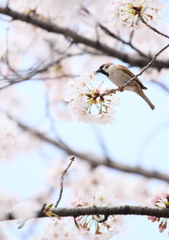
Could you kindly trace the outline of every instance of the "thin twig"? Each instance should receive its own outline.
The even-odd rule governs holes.
[[[101,24],[99,24],[99,27],[108,35],[116,39],[124,44],[129,46],[134,50],[137,52],[142,56],[147,57],[145,58],[149,58],[149,56],[148,56],[144,53],[139,50],[138,48],[134,47],[132,43],[131,44],[131,40],[128,42],[122,39],[118,36],[116,35],[104,26]]]
[[[75,157],[71,157],[70,160],[70,162],[67,167],[62,173],[60,180],[60,190],[59,197],[55,205],[55,207],[56,209],[62,197],[63,189],[63,187],[64,177],[70,167],[75,159]]]
[[[138,11],[138,15],[142,22],[149,28],[158,34],[159,34],[167,38],[169,38],[169,36],[163,33],[162,33],[155,28],[148,24],[144,19]]]
[[[8,36],[9,28],[7,28],[6,37],[6,50],[5,57],[6,63],[9,68],[9,70],[17,75],[16,71],[14,70],[10,64],[9,59],[9,51],[8,40]]]
[[[7,0],[6,5],[7,9],[9,5],[9,0]]]
[[[46,71],[53,65],[55,65],[59,63],[63,60],[67,58],[87,54],[99,55],[103,55],[96,52],[87,51],[83,51],[75,54],[69,54],[64,55],[59,58],[48,63],[42,67],[41,67],[43,62],[42,62],[35,67],[27,70],[26,71],[14,72],[14,74],[10,76],[1,76],[0,82],[2,80],[4,80],[7,84],[1,87],[0,86],[0,90],[12,85],[18,83],[29,80],[37,80],[52,79],[50,78],[31,78],[38,74]],[[75,77],[75,75],[65,74],[63,74],[63,77]],[[62,78],[62,76],[61,76],[53,78],[53,79],[60,78]]]
[[[23,80],[14,81],[6,80],[6,82],[7,84],[1,87],[0,86],[0,90],[1,90],[15,84],[24,82],[25,81],[46,81],[51,80],[55,81],[59,79],[66,78],[73,78],[77,76],[78,75],[74,75],[65,74],[58,76],[50,78],[52,77],[50,77],[42,78],[44,77],[38,78],[32,78],[28,79],[24,78]]]
[[[163,48],[159,51],[159,52],[155,54],[151,61],[144,67],[140,73],[136,75],[123,85],[115,89],[112,89],[102,94],[100,94],[100,97],[102,97],[106,95],[108,95],[112,93],[116,93],[116,91],[120,91],[125,90],[123,89],[138,77],[138,76],[142,75],[144,71],[145,71],[152,66],[155,60],[163,51],[169,47],[169,44],[168,44]]]
[[[148,56],[132,45],[131,41],[132,35],[129,42],[126,41],[121,38],[112,32],[100,23],[97,23],[98,21],[96,17],[96,16],[93,15],[89,10],[84,7],[81,7],[81,10],[85,12],[86,14],[94,19],[95,19],[96,24],[97,22],[96,31],[98,26],[108,35],[123,43],[124,44],[128,45],[137,52],[141,55],[147,58],[149,58],[149,56]],[[98,32],[96,32],[97,40],[98,38]],[[134,33],[130,34],[133,35],[133,34]]]
[[[159,52],[155,54],[151,61],[145,66],[139,74],[135,75],[136,76],[131,79],[125,84],[124,85],[123,87],[127,86],[129,84],[135,79],[139,76],[143,74],[142,73],[152,66],[155,60],[163,51],[169,47],[169,44],[168,44],[163,48],[159,51]]]

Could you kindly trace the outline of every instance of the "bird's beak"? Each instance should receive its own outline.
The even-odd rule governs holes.
[[[94,75],[98,73],[101,73],[101,70],[99,68],[98,70],[94,72]]]

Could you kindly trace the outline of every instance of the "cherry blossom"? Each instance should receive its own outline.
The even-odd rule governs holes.
[[[164,6],[163,5],[160,1],[139,0],[122,0],[120,1],[110,1],[110,3],[106,6],[106,10],[108,15],[108,20],[110,21],[114,21],[114,20],[118,22],[120,31],[122,31],[121,27],[123,26],[125,29],[125,27],[132,30],[132,29],[136,29],[138,28],[137,23],[138,16],[140,15],[147,21],[154,21],[158,20]]]
[[[148,198],[147,201],[147,202],[150,207],[161,208],[159,209],[163,208],[161,209],[169,208],[169,188],[168,186],[168,190],[159,194],[157,194],[153,197]],[[150,220],[152,222],[160,222],[159,227],[159,232],[162,233],[167,227],[167,220],[169,219],[165,218],[162,218],[162,221],[161,218],[153,216],[148,216],[148,220]]]
[[[71,203],[71,205],[75,207],[79,207],[88,205],[87,201],[84,199],[84,196],[83,191],[79,190],[78,195],[77,197],[72,198]]]
[[[95,79],[93,74],[91,73],[83,73],[80,77],[76,77],[73,82],[72,78],[66,86],[67,92],[67,96],[66,100],[69,101],[68,109],[71,111],[71,116],[76,119],[80,122],[81,121],[87,123],[100,124],[105,125],[109,123],[112,124],[112,121],[115,121],[114,115],[116,111],[115,112],[114,107],[120,105],[119,100],[117,96],[112,94],[101,96],[101,94],[106,92],[112,88],[113,87],[101,87],[102,84],[101,84]]]
[[[79,233],[83,235],[85,239],[97,239],[97,235],[99,238],[108,239],[112,238],[112,236],[119,233],[119,229],[123,224],[123,216],[113,215],[109,216],[108,220],[104,221],[103,223],[99,223],[99,220],[102,220],[103,216],[96,216],[92,215],[94,216],[80,216],[76,218],[76,224],[78,225]],[[110,189],[106,189],[102,186],[100,186],[98,191],[93,195],[93,202],[87,202],[86,199],[83,199],[83,195],[82,191],[79,192],[78,197],[74,198],[73,198],[72,202],[73,206],[79,207],[88,206],[118,206],[122,205],[121,201],[114,197],[113,193]]]

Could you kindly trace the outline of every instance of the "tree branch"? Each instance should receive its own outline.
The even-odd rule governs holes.
[[[108,35],[116,39],[124,44],[129,46],[134,50],[140,54],[140,55],[149,59],[151,57],[149,56],[148,56],[135,47],[133,45],[131,42],[131,40],[128,42],[122,39],[118,36],[116,35],[104,26],[101,24],[99,24],[100,28]]]
[[[74,217],[88,215],[103,215],[107,216],[114,215],[134,215],[147,216],[151,216],[169,218],[169,209],[150,208],[150,207],[123,205],[125,206],[111,207],[98,207],[94,206],[92,207],[86,207],[66,208],[52,208],[51,207],[50,212],[61,217],[66,217],[70,216]],[[14,213],[10,212],[12,213],[2,214],[1,213],[0,220],[0,221],[11,220],[15,220]],[[36,211],[38,212],[34,213],[32,218],[36,218],[47,217],[42,211]]]
[[[118,87],[119,88],[113,89],[112,89],[101,94],[99,95],[102,97],[106,95],[108,95],[112,93],[116,93],[116,91],[123,91],[125,87],[131,83],[133,81],[139,76],[143,74],[143,72],[147,70],[148,68],[152,67],[153,64],[156,58],[165,50],[169,47],[169,44],[166,45],[166,46],[161,49],[158,53],[156,53],[149,63],[139,72],[141,73],[139,73],[133,77],[123,85]]]
[[[85,160],[90,163],[93,167],[95,167],[99,165],[103,165],[110,168],[129,173],[137,174],[148,178],[152,178],[159,179],[164,181],[169,182],[169,175],[155,171],[151,171],[137,166],[131,166],[119,163],[107,158],[106,159],[102,158],[104,159],[99,158],[94,155],[89,153],[87,154],[83,154],[74,150],[69,147],[64,143],[63,142],[54,140],[50,138],[30,127],[14,119],[9,115],[8,116],[16,122],[17,122],[18,126],[25,130],[30,132],[33,135],[41,140],[54,146],[64,151],[69,155],[72,155],[81,159]]]
[[[75,217],[83,215],[105,215],[107,216],[116,214],[121,215],[136,215],[149,216],[164,217],[169,218],[169,209],[161,209],[153,208],[138,206],[134,206],[124,205],[126,206],[114,207],[94,207],[96,206],[90,207],[70,208],[65,208],[49,209],[55,214],[61,216],[73,216]]]
[[[121,42],[126,45],[129,45],[130,47],[141,55],[148,58],[150,57],[148,56],[132,45],[131,41],[132,37],[134,31],[132,32],[130,37],[130,41],[128,42],[124,40],[117,35],[112,32],[107,28],[100,23],[96,23],[98,24],[96,27],[98,26],[108,35],[112,37],[120,42]],[[87,13],[86,17],[88,18],[89,17],[95,19],[95,22],[99,22],[98,21],[97,17],[92,14],[88,9],[83,6],[82,8],[81,6],[81,11],[83,11],[86,15]]]
[[[84,37],[69,29],[60,27],[54,24],[49,23],[45,22],[34,16],[27,15],[14,11],[8,7],[4,8],[0,7],[0,13],[3,14],[7,15],[11,17],[15,20],[20,20],[24,22],[29,23],[42,29],[46,30],[46,31],[64,35],[66,37],[71,38],[74,43],[80,43],[93,48],[97,50],[99,50],[105,53],[109,56],[111,56],[119,59],[123,61],[124,62],[128,63],[132,66],[144,67],[148,62],[149,59],[142,58],[139,56],[134,56],[130,54],[123,53],[120,51],[116,51],[118,50],[109,47],[104,44],[100,43],[97,42],[99,41],[94,41],[85,37]],[[156,60],[154,63],[153,67],[159,69],[165,68],[169,68],[169,62],[162,61]]]
[[[71,159],[70,157],[70,162],[67,167],[62,173],[60,180],[60,191],[58,199],[54,207],[57,208],[60,201],[62,197],[63,191],[63,187],[64,177],[70,167],[75,159],[73,156]]]
[[[149,28],[158,34],[163,36],[167,38],[169,38],[169,36],[161,32],[147,23],[147,20],[146,22],[140,13],[139,11],[138,14],[138,15],[143,23]]]

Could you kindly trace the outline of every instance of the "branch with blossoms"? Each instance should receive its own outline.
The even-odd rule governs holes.
[[[109,47],[104,44],[97,41],[94,41],[88,38],[84,37],[80,35],[74,31],[69,29],[60,27],[55,24],[52,24],[42,20],[36,16],[28,15],[17,12],[13,10],[8,7],[4,8],[0,7],[0,14],[4,14],[8,16],[12,17],[13,20],[20,20],[24,22],[29,23],[35,26],[45,30],[49,32],[60,34],[72,39],[73,43],[80,43],[100,51],[109,56],[115,57],[123,61],[124,62],[128,63],[133,66],[136,66],[143,67],[148,63],[148,59],[146,58],[135,56],[131,56],[130,54],[124,53],[115,49]],[[154,63],[153,67],[159,69],[165,68],[169,68],[169,64],[168,61],[156,60]]]
[[[151,61],[141,70],[141,72],[133,77],[123,85],[121,85],[115,89],[110,89],[110,86],[102,87],[103,82],[100,84],[94,77],[93,73],[83,73],[80,77],[76,77],[73,81],[71,78],[66,86],[67,92],[67,97],[64,99],[69,102],[68,107],[70,111],[72,118],[77,119],[79,123],[81,121],[87,123],[107,125],[108,124],[112,124],[113,121],[115,121],[114,115],[116,111],[113,109],[117,106],[121,104],[118,97],[114,95],[117,91],[124,91],[125,87],[128,85],[149,68],[152,66],[156,58],[165,50],[169,47],[169,43],[164,47],[159,52],[155,54]]]
[[[137,215],[148,216],[148,220],[155,222],[159,222],[159,232],[162,233],[167,227],[167,223],[169,216],[169,189],[165,192],[160,193],[153,197],[147,198],[147,204],[151,207],[132,206],[126,205],[121,207],[122,203],[117,199],[116,199],[110,191],[101,186],[98,191],[93,195],[94,203],[90,204],[85,199],[82,193],[80,191],[78,196],[72,200],[72,205],[78,207],[75,211],[77,211],[75,215],[70,212],[75,209],[68,209],[68,211],[64,213],[68,216],[72,216],[77,220],[75,220],[78,227],[84,230],[88,231],[90,230],[89,225],[91,226],[86,218],[86,216],[92,215],[92,220],[96,223],[97,227],[95,234],[99,231],[102,234],[103,227],[112,233],[115,229],[117,230],[123,224],[123,220],[121,215]],[[56,215],[60,216],[58,209],[51,210],[52,214],[56,214]],[[91,208],[85,209],[87,205]],[[99,225],[100,222],[102,226]],[[115,227],[115,223],[117,224]],[[63,211],[62,214],[63,217]]]
[[[159,229],[160,233],[164,231],[167,227],[167,220],[169,217],[169,190],[148,199],[147,202],[150,207],[137,206],[123,205],[119,199],[115,198],[112,192],[104,187],[100,186],[99,191],[93,194],[93,198],[92,202],[85,199],[82,192],[79,192],[78,196],[73,198],[72,201],[73,208],[52,208],[52,204],[46,207],[44,206],[41,211],[32,212],[32,217],[30,216],[26,220],[33,218],[51,217],[57,219],[58,223],[62,221],[62,217],[74,217],[74,222],[77,228],[78,234],[81,234],[85,232],[89,232],[93,235],[101,234],[102,236],[106,233],[109,237],[117,234],[124,222],[123,216],[128,215],[133,215],[148,216],[148,220],[155,222],[159,222]],[[1,214],[0,221],[10,220],[14,220],[13,216],[16,216],[12,212],[5,215]],[[93,226],[95,229],[94,233],[92,232]]]

